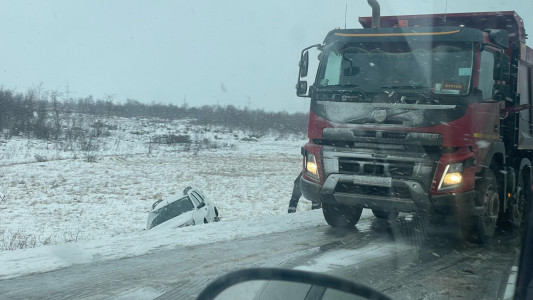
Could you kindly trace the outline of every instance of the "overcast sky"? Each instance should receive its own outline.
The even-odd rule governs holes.
[[[312,44],[320,43],[328,31],[336,27],[344,27],[345,4],[348,4],[347,27],[359,28],[357,17],[372,15],[366,0],[276,0],[272,1],[248,0],[227,1],[211,0],[177,1],[106,0],[46,1],[0,0],[2,15],[0,19],[0,86],[20,92],[39,86],[46,90],[56,90],[77,98],[91,95],[98,100],[110,95],[119,103],[129,98],[148,103],[154,102],[192,105],[232,105],[272,111],[307,111],[309,100],[296,97],[294,88],[297,78],[297,64],[301,49]],[[447,11],[452,12],[515,10],[524,20],[528,34],[533,37],[533,0],[448,0]],[[446,8],[446,0],[394,1],[379,0],[382,15],[434,13],[442,13]]]

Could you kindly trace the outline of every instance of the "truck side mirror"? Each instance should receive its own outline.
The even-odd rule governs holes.
[[[308,51],[306,51],[302,53],[301,58],[299,64],[299,77],[302,78],[306,77],[308,73],[309,59],[309,55]]]
[[[297,86],[296,84],[297,96],[303,97],[307,96],[307,81],[298,81]]]
[[[308,94],[308,85],[307,81],[301,80],[301,79],[306,77],[308,73],[309,63],[309,54],[308,50],[312,48],[317,48],[321,51],[321,44],[317,44],[308,47],[302,50],[299,65],[298,80],[296,86],[297,96],[302,97],[311,97],[311,92],[313,92],[313,89],[309,89],[310,94]]]
[[[511,94],[511,89],[510,85],[502,84],[495,84],[493,88],[493,92],[492,97],[493,100],[503,100],[512,101]]]
[[[509,33],[507,30],[499,29],[485,29],[484,31],[489,33],[489,37],[492,43],[493,43],[503,48],[508,48],[509,46]]]

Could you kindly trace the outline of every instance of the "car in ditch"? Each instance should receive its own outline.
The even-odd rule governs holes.
[[[180,227],[184,227],[199,224],[216,222],[220,220],[217,208],[212,201],[206,198],[200,191],[189,186],[183,190],[183,192],[174,194],[163,199],[158,200],[152,204],[152,209],[149,214],[146,229],[150,229],[172,219],[174,224]]]

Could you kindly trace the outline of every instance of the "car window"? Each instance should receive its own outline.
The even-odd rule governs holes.
[[[189,194],[190,196],[190,198],[195,205],[197,208],[200,203],[201,203],[200,201],[194,193]]]
[[[188,197],[183,197],[172,202],[150,213],[153,219],[149,227],[150,228],[154,227],[162,223],[180,215],[186,212],[194,210],[193,204]]]
[[[198,193],[196,192],[192,192],[193,197],[197,199],[200,203],[204,202],[204,198]]]

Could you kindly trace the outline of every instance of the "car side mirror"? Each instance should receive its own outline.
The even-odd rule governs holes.
[[[198,208],[202,208],[206,206],[206,203],[205,202],[201,202],[198,206]]]
[[[357,300],[362,299],[391,300],[391,298],[380,292],[361,284],[344,279],[325,274],[289,269],[267,268],[253,268],[233,272],[220,277],[206,287],[199,295],[197,300],[220,300],[224,299],[263,300],[284,299],[305,300],[308,295],[312,294],[314,299],[328,300],[329,299],[350,299]]]

